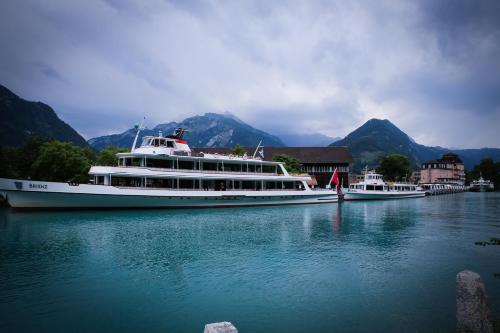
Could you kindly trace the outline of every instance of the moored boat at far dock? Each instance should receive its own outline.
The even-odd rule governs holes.
[[[489,180],[485,180],[480,174],[480,178],[477,180],[472,181],[470,185],[470,191],[475,192],[485,192],[494,191],[494,184]]]
[[[384,182],[382,175],[372,172],[366,171],[364,177],[363,181],[350,185],[344,196],[344,200],[348,201],[355,200],[366,200],[389,199],[397,199],[421,197],[425,197],[425,192],[421,190],[414,184],[400,183]]]

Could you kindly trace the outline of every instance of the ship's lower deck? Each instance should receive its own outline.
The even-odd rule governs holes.
[[[176,208],[246,206],[326,203],[338,202],[338,195],[333,191],[291,190],[257,191],[214,191],[192,190],[151,189],[143,188],[124,188],[100,185],[73,185],[64,183],[41,182],[0,179],[0,191],[6,198],[10,206],[17,208],[117,208]]]
[[[361,200],[372,200],[393,199],[398,199],[411,198],[424,197],[426,192],[420,191],[362,191],[364,192],[359,191],[357,192],[348,192],[344,194],[344,200],[348,201]]]

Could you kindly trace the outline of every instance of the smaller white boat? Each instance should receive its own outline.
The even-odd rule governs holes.
[[[355,200],[365,200],[388,199],[399,199],[406,198],[425,197],[425,192],[413,184],[384,182],[382,175],[376,173],[372,171],[366,171],[364,177],[363,181],[350,185],[347,191],[344,195],[344,200],[348,201]]]
[[[470,191],[475,192],[485,192],[494,191],[494,185],[491,181],[487,180],[485,180],[480,174],[480,178],[477,180],[472,181],[470,185]]]

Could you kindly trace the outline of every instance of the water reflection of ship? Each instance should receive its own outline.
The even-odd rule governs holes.
[[[408,236],[408,234],[416,224],[418,220],[419,204],[415,204],[415,201],[390,201],[366,201],[350,202],[347,204],[338,204],[336,210],[336,216],[331,216],[332,234],[337,238],[341,238],[346,239],[346,236],[353,235],[359,241],[369,247],[382,248],[401,248]]]
[[[333,225],[333,234],[335,238],[338,238],[339,237],[342,220],[342,208],[343,204],[340,200],[339,203],[336,208],[336,213]]]

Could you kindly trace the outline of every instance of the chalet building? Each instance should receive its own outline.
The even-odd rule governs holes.
[[[291,156],[301,161],[302,165],[301,172],[310,174],[313,179],[313,184],[316,182],[318,187],[324,188],[329,182],[335,169],[338,168],[340,184],[344,187],[349,187],[349,165],[353,160],[350,150],[346,147],[263,147],[264,155],[264,160],[268,161],[272,161],[275,155],[283,154]],[[217,153],[222,154],[231,154],[231,148],[192,148],[193,152]],[[255,148],[248,148],[244,148],[249,156],[253,155]]]
[[[463,162],[455,153],[448,153],[443,155],[441,159],[433,160],[423,163],[421,167],[420,176],[420,183],[450,183],[460,185],[464,185],[465,181],[465,171]]]

